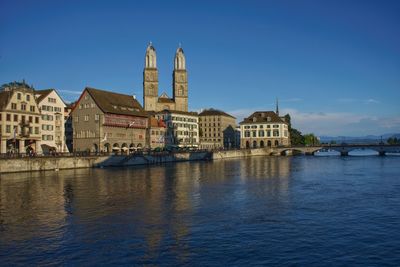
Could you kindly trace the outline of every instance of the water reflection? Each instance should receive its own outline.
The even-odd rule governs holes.
[[[179,263],[185,264],[193,253],[198,253],[189,238],[192,234],[202,230],[202,222],[208,223],[210,219],[224,222],[225,227],[229,227],[231,217],[248,218],[249,211],[256,209],[275,208],[279,209],[287,201],[291,164],[290,158],[259,157],[251,159],[172,164],[163,166],[103,169],[86,169],[24,174],[9,174],[0,176],[0,255],[5,259],[15,259],[19,255],[38,255],[36,263],[45,264],[59,258],[61,264],[65,259],[76,260],[83,255],[92,259],[92,263],[98,262],[95,251],[100,250],[127,260],[139,260],[143,263],[159,263],[161,258],[170,258]],[[40,255],[52,255],[52,259],[41,259]],[[125,248],[130,246],[131,251],[121,250],[121,244]],[[254,202],[255,197],[261,201]]]

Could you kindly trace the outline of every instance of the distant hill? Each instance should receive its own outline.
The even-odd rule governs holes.
[[[319,136],[321,143],[328,143],[332,141],[336,142],[337,143],[343,143],[341,142],[356,144],[370,144],[379,143],[381,140],[381,136],[384,143],[388,138],[393,137],[400,138],[400,133],[391,133],[387,134],[383,134],[382,136],[374,135],[361,136],[357,137],[351,136],[338,136],[334,137],[330,136]]]

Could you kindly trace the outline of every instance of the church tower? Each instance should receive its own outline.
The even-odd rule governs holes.
[[[156,58],[156,53],[155,49],[150,42],[146,50],[145,61],[145,67],[143,73],[143,106],[146,111],[153,111],[157,110],[158,92],[158,74]]]
[[[173,97],[176,106],[176,110],[181,111],[188,111],[188,84],[185,58],[183,50],[180,46],[176,52],[174,61],[173,82]]]

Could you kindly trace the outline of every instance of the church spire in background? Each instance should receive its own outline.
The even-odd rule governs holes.
[[[279,107],[278,98],[276,98],[276,113],[279,117]]]

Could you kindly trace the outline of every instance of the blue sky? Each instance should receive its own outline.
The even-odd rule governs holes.
[[[142,100],[142,76],[145,49],[149,41],[153,42],[157,52],[160,86],[159,94],[165,91],[171,96],[173,59],[177,45],[181,43],[186,55],[189,78],[189,106],[191,110],[212,107],[230,112],[240,119],[256,110],[272,110],[277,96],[280,100],[281,112],[290,112],[293,118],[293,124],[303,132],[313,132],[320,135],[361,135],[400,132],[400,1],[156,1],[11,1],[0,0],[0,83],[24,79],[38,89],[57,88],[67,101],[75,100],[86,86],[135,95]]]

